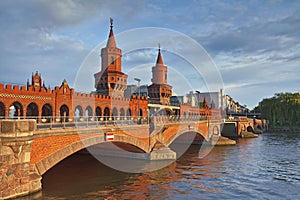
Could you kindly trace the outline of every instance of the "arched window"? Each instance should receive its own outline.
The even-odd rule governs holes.
[[[114,107],[113,110],[113,119],[116,120],[117,120],[118,116],[118,112],[117,108]]]
[[[114,57],[112,55],[111,57],[110,60],[111,58],[110,63],[113,64],[114,64],[115,60],[114,62]]]
[[[52,109],[51,105],[47,103],[48,104],[44,104],[42,108],[42,119],[43,117],[45,121],[46,118],[46,122],[50,122],[52,115]]]
[[[131,109],[129,107],[126,112],[126,115],[127,119],[130,119],[131,115]]]
[[[96,107],[95,115],[96,115],[98,121],[99,121],[102,115],[102,111],[100,107]]]
[[[75,107],[74,116],[78,121],[83,115],[83,111],[81,106],[79,105]]]
[[[18,102],[14,102],[10,107],[10,111],[9,116],[10,118],[23,116],[23,108],[22,104]]]
[[[91,106],[87,106],[86,110],[85,111],[85,117],[88,117],[89,118],[93,116],[93,114]]]
[[[5,106],[1,101],[0,103],[0,119],[6,118],[5,117]]]
[[[104,110],[104,120],[108,120],[110,116],[110,111],[108,107],[107,106]]]
[[[33,103],[30,103],[27,107],[26,117],[29,118],[37,118],[38,116],[38,108],[37,104],[32,102]]]
[[[69,111],[69,110],[68,106],[64,104],[64,106],[63,104],[60,108],[60,113],[61,121],[68,121]]]
[[[125,116],[125,113],[124,108],[121,108],[120,111],[120,119],[123,120]]]

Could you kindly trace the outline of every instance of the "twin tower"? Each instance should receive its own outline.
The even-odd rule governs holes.
[[[106,46],[106,47],[101,49],[101,71],[95,74],[94,73],[95,81],[95,87],[98,94],[109,96],[117,98],[124,98],[124,92],[127,87],[127,79],[128,75],[122,72],[122,50],[117,47],[113,31],[113,21],[114,20],[110,19],[110,31]],[[168,68],[164,65],[161,53],[160,47],[159,46],[156,65],[152,67],[152,77],[151,81],[152,83],[148,88],[149,103],[153,104],[170,105],[170,98],[172,95],[172,86],[168,85],[167,80],[167,72]]]

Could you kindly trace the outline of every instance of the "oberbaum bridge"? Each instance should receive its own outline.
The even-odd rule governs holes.
[[[127,75],[122,72],[121,64],[122,50],[117,47],[113,31],[112,19],[106,47],[101,49],[101,71],[94,74],[96,92],[88,94],[76,92],[64,81],[53,89],[47,88],[43,83],[41,76],[38,72],[32,74],[31,82],[27,81],[27,86],[21,86],[9,84],[0,84],[0,199],[6,199],[29,194],[42,189],[41,180],[44,173],[67,157],[85,148],[99,144],[112,143],[121,148],[139,155],[142,159],[153,160],[176,159],[176,152],[172,151],[169,147],[176,139],[194,134],[191,140],[200,142],[204,141],[212,145],[220,142],[220,138],[229,143],[236,142],[220,136],[222,123],[221,109],[212,109],[206,105],[202,108],[186,103],[182,103],[178,106],[170,106],[170,99],[172,92],[172,87],[167,82],[167,67],[163,62],[161,51],[159,46],[156,64],[152,68],[152,83],[148,88],[148,97],[133,94],[130,98],[124,98],[124,92],[127,86]],[[255,128],[253,121],[242,117],[237,123],[237,133]]]

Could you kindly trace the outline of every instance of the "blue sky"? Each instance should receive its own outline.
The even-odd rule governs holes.
[[[65,78],[71,86],[76,85],[78,74],[82,69],[82,65],[92,50],[107,39],[109,28],[109,17],[114,18],[114,34],[120,34],[137,28],[154,27],[161,29],[174,30],[189,37],[203,47],[217,66],[217,70],[223,81],[225,92],[241,103],[253,108],[261,100],[279,92],[299,92],[300,74],[300,1],[294,1],[167,1],[110,1],[82,0],[16,1],[2,0],[0,4],[0,25],[1,29],[0,40],[0,81],[12,83],[25,84],[32,72],[39,71],[45,81],[46,85],[53,87],[60,84]],[[165,63],[170,69],[169,79],[178,95],[185,90],[195,89],[205,92],[202,82],[194,82],[189,80],[198,79],[189,63],[165,49],[163,56]],[[151,48],[131,53],[123,57],[123,68],[130,76],[127,82],[132,83],[132,78],[136,73],[143,77],[143,83],[150,83],[151,68],[156,59],[156,47],[158,42],[162,42],[162,49],[166,48],[165,39],[161,39],[153,38]],[[93,73],[97,72],[98,59],[93,67],[83,71],[90,72],[89,80],[93,81]],[[116,38],[119,48],[126,49],[126,44]],[[170,45],[178,49],[181,42],[176,41]],[[146,39],[142,35],[131,39],[141,41]],[[184,54],[190,54],[188,49]],[[177,81],[182,78],[186,81]],[[138,71],[144,69],[143,73]]]

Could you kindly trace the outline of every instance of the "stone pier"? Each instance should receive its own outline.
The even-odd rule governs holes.
[[[32,136],[36,126],[35,120],[0,120],[0,199],[7,199],[25,195],[41,190],[41,177],[37,171],[34,165],[30,164],[30,158],[31,144],[33,140]]]

